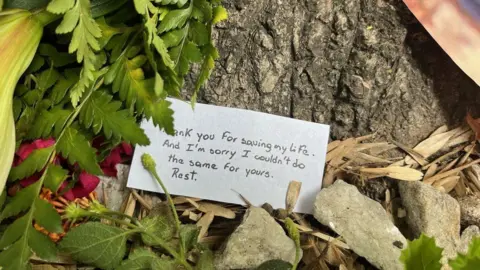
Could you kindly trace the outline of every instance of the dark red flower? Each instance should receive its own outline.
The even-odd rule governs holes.
[[[84,171],[82,171],[79,176],[78,182],[76,183],[74,187],[64,193],[63,196],[65,199],[72,201],[78,198],[88,197],[91,192],[93,192],[98,185],[101,180],[96,176],[90,174]],[[65,180],[60,187],[61,192],[69,185]]]
[[[55,139],[48,139],[44,140],[42,139],[38,139],[30,143],[26,143],[21,145],[17,151],[13,164],[14,167],[19,165],[35,150],[49,147],[55,144]],[[21,180],[20,183],[23,187],[25,187],[35,182],[40,178],[43,171],[39,172],[32,175],[27,178]]]
[[[121,144],[112,149],[109,155],[100,163],[100,167],[101,167],[105,175],[113,177],[117,177],[117,172],[116,165],[120,163],[122,163],[123,159],[122,160],[122,155],[129,158],[133,155],[133,150],[131,145],[127,143],[123,142]]]

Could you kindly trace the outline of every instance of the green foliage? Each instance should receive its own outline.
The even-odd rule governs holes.
[[[145,244],[150,246],[154,246],[159,244],[157,239],[159,239],[163,242],[167,242],[171,240],[175,234],[175,225],[174,221],[168,218],[168,216],[151,216],[153,217],[148,217],[141,220],[140,223],[145,229],[145,233],[142,234],[142,240]],[[152,238],[149,234],[152,234],[156,236],[156,238]]]
[[[480,269],[480,238],[477,237],[470,242],[469,248],[466,254],[458,254],[456,258],[454,260],[450,260],[449,263],[453,270],[473,270]]]
[[[199,250],[199,255],[196,267],[195,269],[200,270],[213,270],[215,269],[214,264],[214,256],[212,251],[207,248],[198,245],[196,245],[200,247]]]
[[[69,254],[76,260],[104,269],[112,269],[119,265],[126,252],[126,245],[127,237],[134,232],[131,230],[125,230],[112,226],[107,225],[97,222],[89,222],[72,229],[63,239],[60,243],[60,250]]]
[[[155,260],[160,260],[160,257],[152,251],[145,248],[138,248],[133,250],[130,254],[128,258],[122,262],[120,266],[115,269],[118,270],[134,270],[155,269],[160,269],[158,268],[153,268]]]
[[[442,257],[442,253],[443,249],[436,246],[434,239],[422,234],[419,238],[413,241],[408,241],[408,247],[402,251],[400,259],[404,264],[406,270],[415,269],[436,270],[441,268],[440,260]]]
[[[44,185],[44,186],[52,191],[57,191],[61,184],[68,176],[68,171],[57,165],[49,164],[49,168],[45,176]]]
[[[189,250],[197,243],[200,230],[200,228],[195,225],[188,224],[186,225],[182,225],[181,224],[179,233],[180,243],[181,247],[183,247],[183,250],[187,251]]]
[[[51,153],[54,147],[47,147],[49,148],[38,149],[33,151],[21,164],[17,166],[12,168],[10,173],[9,180],[13,181],[25,178],[40,170],[44,168],[47,163]]]
[[[293,220],[287,217],[285,221],[285,223],[288,233],[290,237],[294,242],[296,247],[296,252],[295,261],[292,267],[293,270],[295,270],[300,260],[301,249],[300,238],[300,234]]]
[[[147,145],[151,143],[142,129],[138,126],[134,118],[129,115],[127,110],[119,110],[123,104],[119,101],[112,101],[112,96],[104,92],[100,90],[93,93],[91,98],[87,101],[80,112],[79,120],[87,128],[92,128],[94,134],[98,134],[103,128],[103,132],[106,138],[109,139],[113,136],[117,139],[122,139],[133,144]]]
[[[257,266],[256,270],[291,270],[293,266],[288,262],[280,260],[272,260],[262,263],[258,268]]]

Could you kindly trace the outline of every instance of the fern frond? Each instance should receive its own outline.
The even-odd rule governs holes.
[[[57,137],[60,133],[67,120],[71,113],[71,111],[60,107],[55,107],[50,110],[42,110],[37,116],[32,126],[29,131],[27,138],[30,139],[54,137]]]
[[[155,78],[146,79],[142,67],[148,59],[143,55],[134,56],[131,60],[127,56],[126,49],[119,57],[111,67],[105,76],[105,84],[112,84],[112,91],[115,93],[119,92],[119,96],[125,102],[130,109],[134,105],[138,113],[144,114],[147,119],[151,118],[154,124],[164,130],[168,134],[173,135],[174,131],[173,120],[173,111],[170,107],[170,102],[160,99],[160,101],[150,89],[154,89]]]
[[[72,127],[67,127],[64,131],[63,136],[57,141],[56,148],[61,153],[64,158],[68,158],[68,161],[72,164],[78,163],[79,166],[84,169],[88,172],[95,175],[99,175],[103,174],[102,171],[97,162],[96,151],[90,144],[90,143],[76,128]]]
[[[42,170],[46,165],[51,154],[53,150],[53,146],[49,147],[35,150],[19,165],[12,168],[10,172],[9,179],[10,181],[14,181],[18,180],[23,179],[33,174],[38,171]]]
[[[100,89],[92,94],[89,100],[85,104],[80,112],[79,118],[81,123],[87,128],[91,128],[96,135],[103,129],[103,133],[108,140],[113,136],[118,139],[122,138],[130,143],[142,145],[148,145],[150,142],[148,138],[136,122],[134,117],[129,116],[128,110],[120,110],[123,102],[117,101],[112,101],[112,96],[105,93],[105,89]]]

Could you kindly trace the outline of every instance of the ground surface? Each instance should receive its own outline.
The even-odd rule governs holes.
[[[215,34],[221,57],[207,88],[201,94],[201,101],[218,105],[250,109],[317,122],[331,124],[332,139],[362,135],[375,132],[411,145],[426,137],[435,128],[444,123],[454,124],[462,121],[468,109],[475,114],[480,100],[480,89],[448,57],[419,24],[400,0],[305,0],[301,1],[275,0],[225,0],[230,15],[229,19],[218,27]]]

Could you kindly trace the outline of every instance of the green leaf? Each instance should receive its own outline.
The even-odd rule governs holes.
[[[155,80],[154,78],[145,80],[144,73],[141,67],[146,61],[146,57],[142,55],[137,56],[132,59],[128,59],[126,55],[126,50],[122,54],[110,68],[105,77],[105,84],[112,84],[112,89],[113,93],[119,92],[119,96],[121,100],[125,101],[126,107],[130,108],[134,106],[139,114],[144,114],[147,119],[152,119],[154,124],[160,128],[165,130],[166,134],[174,135],[173,116],[173,111],[170,107],[171,103],[163,99],[158,100],[153,92]]]
[[[475,270],[480,269],[480,238],[478,237],[473,239],[470,243],[469,248],[466,254],[458,254],[456,258],[452,260],[449,260],[449,264],[453,270]]]
[[[92,17],[97,18],[108,14],[118,9],[124,5],[128,0],[93,0],[91,4],[91,9]]]
[[[415,270],[419,269],[430,270],[439,270],[442,266],[440,260],[442,257],[442,253],[443,249],[436,246],[434,239],[422,234],[419,238],[413,241],[408,241],[408,245],[406,249],[402,250],[401,254],[400,259],[404,264],[406,270]]]
[[[74,6],[75,2],[75,0],[53,0],[48,4],[47,8],[47,12],[48,11],[55,14],[62,14],[66,12]]]
[[[201,22],[207,22],[211,20],[212,16],[212,5],[206,0],[194,0],[194,7],[192,15],[193,17]]]
[[[92,95],[82,108],[79,116],[80,122],[87,128],[91,128],[94,134],[98,134],[103,128],[103,132],[106,138],[109,139],[113,136],[118,139],[122,138],[127,141],[133,144],[146,145],[150,144],[150,141],[143,131],[136,122],[134,118],[129,115],[127,110],[119,110],[123,103],[119,101],[112,101],[112,96],[107,94],[102,89],[93,93]]]
[[[0,266],[2,270],[23,270],[32,269],[28,265],[29,260],[33,252],[27,246],[28,242],[25,234],[23,237],[8,248],[0,253]]]
[[[155,253],[150,250],[146,248],[138,248],[133,250],[130,254],[127,260],[124,260],[119,267],[116,268],[116,270],[140,270],[151,269],[151,267],[154,261],[160,259]]]
[[[219,56],[217,49],[211,44],[208,44],[205,49],[204,52],[205,55],[203,63],[197,80],[195,86],[195,90],[191,100],[192,106],[194,106],[196,102],[198,92],[205,82],[208,80],[215,65],[215,61]]]
[[[51,164],[49,164],[48,167],[47,173],[46,173],[44,182],[44,186],[54,192],[58,191],[58,189],[63,182],[67,177],[68,175],[68,171],[57,165]]]
[[[62,67],[75,62],[76,60],[75,56],[70,54],[66,52],[59,52],[55,47],[50,44],[44,43],[43,43],[39,45],[38,54],[44,56],[48,57],[50,60],[52,66],[53,64],[53,67]]]
[[[174,221],[167,216],[150,216],[152,217],[147,217],[141,220],[141,225],[145,228],[146,232],[153,234],[164,242],[167,242],[172,239],[175,233],[175,225]],[[143,242],[149,246],[153,246],[158,245],[158,241],[146,234],[142,233],[141,237]]]
[[[180,76],[185,76],[188,72],[190,68],[190,63],[194,62],[195,63],[202,61],[202,53],[198,48],[195,43],[190,41],[170,49],[171,58],[176,59],[176,63],[177,71]]]
[[[165,66],[172,68],[174,67],[174,63],[171,59],[166,46],[162,40],[159,36],[155,35],[153,39],[153,44],[157,51],[160,55]]]
[[[228,14],[226,10],[223,6],[218,6],[214,8],[213,13],[213,17],[212,24],[215,24],[224,20],[228,19]]]
[[[161,36],[161,38],[163,41],[165,46],[168,48],[176,46],[178,46],[180,43],[185,37],[187,33],[187,28],[185,27],[182,28],[170,31]]]
[[[210,39],[210,36],[206,26],[202,23],[195,21],[193,21],[190,25],[189,30],[189,34],[192,41],[200,46],[202,46],[208,44]]]
[[[151,1],[149,0],[134,0],[134,5],[137,12],[138,13],[142,15],[146,14],[147,12],[147,4]]]
[[[90,142],[76,129],[72,127],[65,128],[64,134],[57,143],[57,150],[61,152],[64,158],[68,158],[69,164],[75,164],[75,162],[78,162],[79,166],[91,174],[98,175],[103,175],[102,171],[97,162],[96,157],[96,152],[95,148],[91,147]]]
[[[28,224],[29,218],[28,220],[28,215],[24,215],[24,216],[18,218],[9,226],[7,228],[3,234],[1,239],[0,240],[0,249],[4,249],[9,246],[16,241],[21,237],[23,233],[22,228],[29,226],[31,226]]]
[[[20,165],[13,167],[10,172],[9,180],[12,181],[20,180],[32,175],[36,172],[42,170],[46,165],[50,156],[53,151],[53,146],[45,148],[39,149],[34,150]]]
[[[182,250],[188,251],[196,244],[198,240],[198,236],[200,231],[198,226],[191,224],[187,224],[189,225],[181,225],[180,228],[179,236],[180,240],[180,244],[185,248]]]
[[[51,241],[49,237],[41,233],[35,229],[31,226],[26,228],[29,230],[28,243],[31,248],[36,255],[41,258],[45,260],[54,260],[57,256],[57,249],[54,243]]]
[[[67,77],[60,76],[59,79],[50,92],[49,99],[52,100],[53,104],[57,104],[61,102],[62,100],[66,95],[69,89],[77,82],[79,78],[76,74],[71,74],[71,72],[67,71],[66,70],[65,74]]]
[[[0,216],[0,221],[4,220],[4,219],[18,214],[29,209],[38,195],[39,185],[41,185],[41,181],[37,181],[37,182],[26,187],[17,192],[10,202],[6,206],[3,210]]]
[[[57,137],[62,130],[72,111],[59,108],[61,107],[57,107],[50,110],[42,110],[38,115],[30,128],[27,138],[31,139],[42,138],[47,138],[52,136]]]
[[[195,269],[198,270],[214,270],[214,256],[212,251],[207,248],[202,248],[201,247],[199,256]]]
[[[60,250],[72,256],[76,261],[100,268],[105,269],[112,269],[119,265],[126,251],[127,236],[134,232],[130,230],[124,230],[120,228],[103,224],[98,222],[88,222],[72,229],[70,231],[62,240],[59,245]]]
[[[173,260],[166,257],[162,258],[161,258],[152,261],[151,269],[160,270],[171,270],[184,269],[183,267],[179,268],[178,264]]]
[[[288,217],[287,217],[285,221],[285,223],[288,233],[290,237],[294,241],[296,248],[296,253],[294,265],[293,264],[292,269],[296,269],[298,264],[300,260],[301,249],[300,238],[300,234],[296,225],[293,221],[293,220]]]
[[[161,22],[158,29],[159,33],[163,33],[170,30],[183,27],[191,15],[193,6],[188,7],[190,8],[183,9],[179,9],[168,12],[164,19]]]
[[[45,90],[48,89],[53,86],[58,79],[60,75],[57,71],[53,69],[49,69],[42,72],[37,76],[37,89]]]
[[[54,233],[62,233],[63,231],[62,224],[60,216],[55,209],[52,204],[42,199],[37,199],[34,204],[35,209],[34,214],[34,218],[37,223],[48,231]]]
[[[280,260],[270,260],[263,263],[258,267],[257,266],[256,270],[291,270],[293,266],[288,262]]]
[[[41,56],[37,54],[36,54],[33,59],[29,67],[26,72],[29,73],[33,73],[38,71],[45,63],[45,59]]]
[[[4,189],[0,196],[0,210],[2,209],[5,203],[7,195],[6,189]]]

